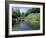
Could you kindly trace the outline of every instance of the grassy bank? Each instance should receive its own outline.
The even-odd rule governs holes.
[[[24,21],[29,24],[29,27],[32,27],[36,29],[36,30],[39,29],[40,29],[40,17],[39,15],[38,17],[39,13],[35,14],[29,15],[28,16],[24,18]]]

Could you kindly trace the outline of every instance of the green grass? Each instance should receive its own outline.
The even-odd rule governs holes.
[[[29,27],[33,27],[37,30],[38,29],[40,29],[40,16],[32,15],[33,16],[28,16],[24,18],[24,21],[29,24]]]

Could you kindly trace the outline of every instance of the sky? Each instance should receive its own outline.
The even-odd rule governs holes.
[[[12,7],[15,12],[16,9],[20,9],[21,14],[23,11],[24,13],[29,9],[31,8],[28,7]]]

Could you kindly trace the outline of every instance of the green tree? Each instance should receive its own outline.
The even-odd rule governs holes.
[[[26,16],[32,13],[40,13],[40,8],[31,8],[29,9],[28,9],[25,15]]]
[[[15,9],[17,10],[15,11],[18,18],[19,16],[20,18],[20,10],[19,9]]]
[[[16,10],[12,12],[12,16],[13,18],[17,18],[20,17],[20,11],[21,10],[17,9]]]
[[[19,22],[20,12],[20,10],[18,9],[14,10],[16,11],[12,10],[12,23],[14,26],[14,24]]]
[[[40,13],[40,8],[32,8],[32,11],[30,12],[35,13]]]
[[[12,18],[17,18],[17,16],[16,11],[13,11],[12,14]]]

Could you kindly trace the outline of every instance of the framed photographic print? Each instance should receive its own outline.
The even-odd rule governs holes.
[[[18,1],[6,1],[5,6],[6,4],[5,11],[6,11],[5,14],[5,36],[8,37],[12,37],[25,36],[31,36],[44,35],[45,33],[45,3],[39,2],[28,2],[20,1],[22,2]]]

